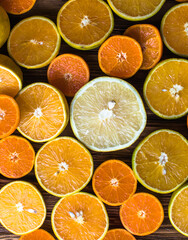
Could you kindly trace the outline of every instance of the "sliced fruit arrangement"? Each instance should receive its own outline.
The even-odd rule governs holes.
[[[99,46],[110,34],[113,29],[114,23],[113,15],[110,8],[104,1],[100,0],[70,0],[63,5],[58,14],[57,23],[58,29],[61,35],[65,42],[74,48],[82,50],[87,50],[95,48]]]
[[[48,240],[55,240],[53,236],[49,233],[46,231],[42,229],[39,229],[35,231],[21,236],[19,239],[20,240],[45,240],[43,239]]]
[[[78,90],[85,84],[89,81],[90,73],[89,68],[87,64],[84,59],[79,56],[72,54],[62,54],[56,58],[52,61],[48,68],[47,76],[48,78],[48,82],[62,91],[65,95],[69,97],[73,97]]]
[[[78,91],[71,104],[70,117],[72,129],[76,137],[86,145],[90,149],[96,151],[101,151],[105,152],[119,150],[128,147],[135,142],[145,127],[146,123],[146,113],[140,96],[134,87],[127,82],[120,79],[108,77],[99,77],[89,82]]]
[[[95,193],[102,201],[108,205],[114,206],[118,206],[121,205],[135,193],[137,185],[137,181],[132,170],[128,165],[121,161],[117,160],[109,160],[104,162],[96,169],[96,170],[93,177],[92,182],[93,189]]]
[[[15,100],[11,97],[7,95],[0,95],[0,139],[6,137],[10,135],[15,131],[18,126],[20,119],[20,112],[19,107]]]
[[[21,115],[19,124],[18,129],[22,135],[32,141],[39,142],[43,142],[48,141],[58,136],[64,129],[68,123],[69,113],[68,105],[64,95],[51,85],[44,83],[34,83],[22,89],[16,98],[16,100],[19,106]]]
[[[187,139],[177,132],[171,130],[163,129],[152,133],[143,140],[136,148],[133,153],[132,162],[133,166],[133,170],[139,182],[147,188],[153,191],[161,193],[168,193],[173,191],[176,189],[186,181],[188,177],[188,143]]]
[[[160,117],[167,119],[173,119],[181,117],[188,113],[188,83],[187,79],[188,71],[188,60],[184,59],[168,59],[159,63],[155,68],[151,70],[147,77],[145,81],[143,90],[145,99],[149,107],[154,113]]]
[[[19,66],[15,64],[13,60],[7,56],[5,55],[0,54],[0,94],[3,94],[15,97],[20,90],[21,90],[22,86],[23,75],[21,70]]]
[[[0,6],[0,48],[2,47],[8,38],[10,31],[10,23],[9,18],[5,10]],[[1,6],[1,1],[0,4]]]
[[[150,234],[156,231],[161,225],[163,221],[164,217],[164,211],[162,205],[158,199],[154,196],[150,194],[146,193],[137,193],[130,198],[121,206],[120,211],[120,218],[123,225],[128,231],[135,235],[141,236],[145,236]]]
[[[48,192],[54,195],[59,197],[63,197],[79,191],[83,189],[87,185],[91,178],[93,171],[93,160],[91,155],[87,149],[81,144],[77,140],[70,137],[62,137],[51,141],[47,143],[41,148],[37,154],[36,158],[35,167],[35,173],[38,181],[41,186]]]
[[[109,230],[103,240],[136,240],[134,236],[125,230],[123,229],[111,229],[113,230]]]
[[[188,198],[188,185],[186,184],[173,193],[169,204],[168,215],[169,213],[169,218],[174,228],[182,234],[188,237],[188,228],[187,224],[188,220],[188,204],[187,206]]]
[[[152,0],[148,1],[144,0],[140,0],[134,1],[136,0],[128,0],[130,1],[124,0],[107,0],[112,9],[118,16],[127,20],[134,21],[139,21],[147,19],[151,17],[157,13],[161,8],[165,2],[165,0]]]
[[[17,235],[21,235],[26,234],[35,230],[39,228],[43,223],[45,219],[46,215],[46,209],[45,204],[41,195],[39,191],[31,184],[27,182],[21,181],[13,181],[2,188],[0,192],[0,214],[1,224],[9,231]]]
[[[21,21],[16,25],[15,25],[11,31],[10,36],[8,40],[8,50],[9,54],[19,65],[23,67],[32,69],[33,68],[40,68],[48,65],[58,53],[60,48],[60,44],[61,40],[55,24],[49,19],[45,17],[38,16],[34,16],[25,19]]]
[[[173,6],[165,15],[164,14],[161,24],[161,31],[163,38],[163,40],[168,49],[174,53],[181,56],[188,57],[188,43],[187,45],[188,39],[188,3],[184,3]]]
[[[1,154],[0,163],[0,173],[6,177],[11,178],[20,178],[24,176],[30,172],[32,170],[34,163],[35,156],[35,152],[31,144],[24,138],[11,135],[13,136],[10,136],[0,140],[0,150]]]
[[[143,57],[142,50],[140,45],[137,41],[132,38],[126,36],[122,36],[116,35],[118,36],[113,36],[108,39],[103,43],[98,52],[98,59],[99,65],[101,69],[105,74],[116,77],[123,78],[129,78],[131,77],[139,70],[141,66],[143,61]]]
[[[102,202],[96,197],[90,194],[81,192],[66,197],[59,200],[56,204],[53,210],[52,215],[52,225],[54,232],[58,239],[63,240],[63,239],[78,240],[85,240],[89,239],[96,240],[102,240],[106,234],[108,228],[109,222],[107,213],[105,208]]]
[[[134,38],[141,46],[143,55],[143,61],[141,66],[140,69],[147,70],[152,68],[158,63],[162,56],[163,50],[163,45],[159,30],[153,25],[149,24],[135,24],[137,25],[133,25],[126,29],[124,33],[124,35]]]

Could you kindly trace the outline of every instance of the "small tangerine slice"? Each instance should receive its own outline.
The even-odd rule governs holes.
[[[19,123],[20,119],[20,111],[18,105],[15,100],[11,97],[7,95],[0,95],[0,138],[4,138],[12,134],[16,129]]]
[[[143,60],[143,57],[142,50],[139,43],[135,40],[132,38],[125,36],[121,36],[117,35],[109,38],[103,43],[99,50],[98,55],[99,66],[104,73],[111,76],[122,78],[129,78],[133,76],[140,68],[142,64]]]
[[[48,240],[55,240],[53,236],[49,233],[46,231],[42,229],[39,229],[35,231],[27,234],[26,235],[22,235],[19,239],[20,240],[45,240],[43,239]]]
[[[121,161],[117,160],[109,160],[104,162],[95,170],[95,171],[92,182],[94,192],[102,201],[109,205],[114,206],[122,205],[125,201],[135,193],[137,185],[137,181],[132,170],[128,165]]]
[[[121,206],[120,211],[120,218],[123,225],[128,231],[135,235],[142,236],[148,235],[156,231],[161,225],[163,221],[164,217],[164,211],[162,205],[158,199],[154,196],[150,194],[146,193],[137,193],[130,198]]]
[[[113,230],[109,230],[103,240],[136,240],[134,236],[125,230],[123,229],[111,229]]]
[[[49,66],[47,74],[49,83],[61,90],[65,95],[66,96],[73,97],[78,90],[85,84],[89,81],[90,74],[88,65],[87,64],[84,59],[79,56],[72,54],[63,54],[54,59]]]

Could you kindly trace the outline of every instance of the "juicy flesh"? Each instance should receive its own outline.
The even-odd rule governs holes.
[[[10,1],[5,0],[1,0],[1,5],[7,12],[12,13],[21,14],[27,11],[32,7],[36,0],[29,0],[25,1],[15,0],[8,0]]]
[[[122,239],[125,240],[123,239],[128,240],[135,240],[134,236],[130,234],[130,233],[123,229],[112,229],[114,230],[109,230],[106,235],[104,239],[105,240],[120,240]]]
[[[52,236],[51,234],[46,231],[42,229],[39,229],[35,231],[25,235],[22,235],[21,240],[45,240],[43,239],[48,240],[55,240]]]

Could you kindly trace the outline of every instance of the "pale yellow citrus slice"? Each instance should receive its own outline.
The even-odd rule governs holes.
[[[9,18],[5,10],[0,5],[0,48],[2,47],[8,38],[10,31],[10,23]]]

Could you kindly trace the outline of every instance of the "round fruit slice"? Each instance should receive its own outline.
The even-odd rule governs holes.
[[[132,21],[139,21],[147,19],[151,17],[157,13],[161,8],[165,2],[165,0],[148,0],[150,1],[142,0],[136,0],[138,1],[132,0],[127,1],[123,0],[107,0],[112,9],[119,17]]]
[[[188,113],[188,83],[187,79],[188,71],[188,60],[180,59],[169,59],[161,62],[153,69],[149,73],[145,81],[143,91],[146,102],[151,110],[157,115],[162,118],[168,119],[172,119],[179,118]]]
[[[20,0],[22,1],[18,0],[0,0],[0,4],[8,13],[18,15],[22,14],[29,11],[34,5],[36,1],[37,0]]]
[[[17,235],[21,235],[26,234],[35,230],[39,228],[43,223],[45,219],[46,215],[46,209],[45,204],[42,197],[40,193],[34,186],[29,183],[21,181],[13,181],[2,188],[0,192],[0,215],[1,223],[6,229],[12,233]]]
[[[43,239],[48,240],[55,240],[51,234],[46,231],[42,229],[39,229],[31,233],[25,234],[27,235],[23,235],[18,239],[21,240],[45,240]]]
[[[98,59],[99,65],[101,69],[105,74],[116,77],[123,78],[129,78],[133,76],[140,68],[142,64],[143,60],[143,57],[142,50],[138,42],[132,38],[125,36],[118,36],[120,35],[111,37],[104,42],[100,48],[98,52]]]
[[[63,54],[54,59],[49,66],[47,74],[49,83],[61,90],[65,95],[69,97],[73,97],[78,90],[85,84],[89,81],[90,73],[89,68],[87,64],[84,60],[84,59],[79,56],[72,54]]]
[[[136,240],[134,236],[125,230],[123,229],[112,229],[114,230],[109,230],[103,240]]]
[[[188,3],[184,3],[176,5],[169,10],[164,16],[161,23],[161,31],[163,38],[163,40],[168,49],[174,53],[181,56],[188,57],[188,43],[187,45],[188,39]]]
[[[35,83],[30,85],[29,85],[22,90],[17,96],[16,100],[20,108],[21,115],[20,122],[18,129],[20,133],[30,140],[36,142],[43,142],[48,141],[58,136],[64,129],[68,123],[68,119],[69,111],[67,102],[63,94],[58,91],[57,89],[50,85],[45,83]]]
[[[164,211],[162,205],[158,199],[154,196],[150,194],[146,193],[138,193],[134,195],[123,204],[120,209],[120,218],[123,225],[128,231],[135,235],[141,236],[145,236],[150,234],[156,231],[161,225],[163,221],[164,217]]]
[[[132,170],[128,165],[121,161],[117,160],[109,160],[104,162],[96,169],[96,170],[93,177],[92,182],[93,189],[96,195],[105,203],[112,206],[117,206],[121,205],[130,197],[135,193],[137,186],[137,181]]]
[[[2,47],[8,38],[10,31],[10,23],[9,18],[5,10],[0,6],[0,48]]]
[[[83,189],[87,185],[91,178],[93,171],[93,160],[91,155],[87,149],[76,140],[72,138],[68,137],[62,137],[51,141],[47,143],[41,148],[37,154],[36,158],[35,167],[35,173],[38,181],[42,188],[51,194],[59,197],[63,197],[70,194],[77,192]]]
[[[61,35],[65,42],[74,48],[82,50],[87,50],[92,49],[97,47],[109,36],[112,31],[114,26],[114,22],[113,15],[110,8],[104,1],[98,0],[71,0],[65,3],[58,13],[57,22],[58,29]]]
[[[22,86],[23,75],[21,70],[20,67],[13,62],[12,59],[5,55],[0,54],[0,94],[5,94],[10,96],[15,97],[20,90],[21,90]]]
[[[138,24],[134,25],[130,26],[132,27],[127,28],[124,34],[125,35],[134,38],[140,45],[142,49],[143,57],[143,61],[142,65],[140,69],[147,70],[152,68],[158,63],[161,58],[163,50],[163,45],[159,30],[154,26],[150,24]]]
[[[16,129],[19,123],[20,119],[20,111],[18,105],[14,99],[14,98],[11,97],[7,95],[0,95],[0,138],[4,138],[12,134]]]
[[[58,53],[60,48],[60,44],[61,40],[55,24],[49,19],[44,17],[35,16],[33,17],[27,18],[21,21],[12,29],[8,42],[8,50],[9,54],[20,66],[31,69],[34,68],[40,68],[48,65],[52,60]]]
[[[168,210],[169,218],[174,228],[182,234],[188,237],[188,224],[187,226],[188,218],[188,204],[187,206],[188,198],[188,185],[186,184],[180,188],[175,192],[173,194],[170,201]]]
[[[16,136],[10,136],[1,140],[0,141],[0,150],[1,154],[0,163],[0,173],[6,177],[11,178],[20,178],[26,175],[32,170],[34,163],[35,156],[35,152],[31,144],[24,138]]]
[[[176,189],[187,180],[188,176],[188,143],[187,139],[177,132],[169,130],[163,129],[164,130],[159,130],[152,133],[143,140],[136,148],[133,153],[132,162],[133,166],[133,170],[139,182],[147,188],[153,191],[160,193],[170,193]]]
[[[81,141],[90,149],[96,151],[108,152],[109,151],[114,151],[128,147],[135,142],[145,127],[146,123],[146,113],[140,96],[134,87],[127,82],[120,79],[107,77],[99,77],[89,82],[78,91],[72,102],[70,111],[71,115],[70,118],[73,131],[76,137]]]
[[[66,197],[59,200],[55,206],[52,212],[52,227],[57,238],[61,240],[65,239],[74,240],[86,240],[90,239],[95,240],[102,240],[106,234],[108,228],[109,222],[107,213],[105,208],[103,204],[99,199],[92,195],[87,193],[82,193],[80,192]]]

